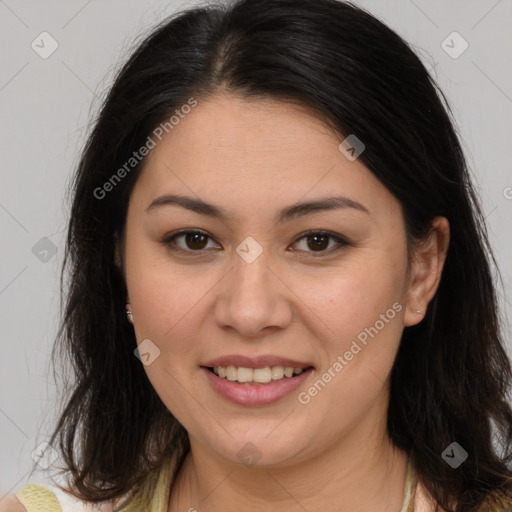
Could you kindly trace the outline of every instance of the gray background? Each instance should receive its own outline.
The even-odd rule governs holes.
[[[0,93],[2,156],[1,160],[0,219],[1,236],[0,303],[2,334],[0,366],[0,498],[27,483],[32,451],[48,438],[57,409],[57,388],[50,373],[49,358],[59,319],[59,273],[63,252],[63,239],[67,216],[65,190],[87,132],[89,122],[117,69],[146,30],[176,9],[197,6],[199,2],[179,2],[119,0],[0,0]],[[512,113],[512,74],[510,65],[512,0],[366,0],[355,2],[379,17],[413,45],[444,91],[452,105],[465,152],[482,200],[492,242],[506,286],[500,292],[508,351],[512,352],[509,317],[512,307],[512,246],[510,232],[512,221],[512,175],[511,171]],[[441,44],[454,30],[470,45],[458,58],[451,58]],[[58,49],[45,60],[30,46],[34,40],[42,52],[51,48],[48,38],[41,43],[40,33],[47,31],[58,43]],[[461,41],[451,37],[443,46],[452,53],[461,49]],[[31,482],[44,482],[50,474],[42,470],[30,478]]]

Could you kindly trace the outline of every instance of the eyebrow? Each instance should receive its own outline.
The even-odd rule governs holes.
[[[362,204],[344,196],[334,196],[300,203],[296,203],[281,210],[277,215],[275,220],[276,224],[281,224],[295,218],[311,215],[317,212],[348,208],[354,209],[365,213],[370,214],[367,208]],[[188,196],[168,194],[154,199],[144,212],[148,213],[160,207],[172,205],[177,205],[196,213],[228,222],[232,219],[232,215],[222,208],[199,199]]]

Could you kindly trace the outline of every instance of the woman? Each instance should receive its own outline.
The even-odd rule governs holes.
[[[59,346],[71,355],[77,380],[50,443],[61,448],[72,494],[87,503],[102,503],[102,510],[200,511],[237,510],[458,511],[512,511],[510,462],[512,414],[507,398],[512,374],[501,337],[485,227],[445,98],[410,47],[396,34],[362,9],[334,0],[242,0],[231,5],[192,9],[164,22],[139,47],[117,77],[86,146],[76,176],[67,247],[70,282]],[[20,511],[45,503],[30,484],[16,493]]]

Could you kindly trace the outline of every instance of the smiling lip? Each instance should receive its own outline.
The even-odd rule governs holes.
[[[314,371],[314,367],[310,364],[275,356],[263,356],[252,358],[236,355],[222,357],[212,360],[201,366],[201,370],[205,375],[213,389],[224,398],[236,404],[246,406],[262,406],[274,403],[297,389],[310,375]],[[250,368],[262,368],[266,366],[278,366],[298,368],[302,368],[303,372],[298,375],[281,379],[264,384],[255,384],[241,383],[234,381],[230,381],[215,374],[211,369],[219,366],[232,366]]]
[[[308,368],[313,366],[313,364],[301,362],[295,360],[269,355],[264,355],[252,358],[240,355],[228,355],[211,360],[200,366],[205,367],[209,367],[211,368],[219,366],[227,367],[228,366],[244,367],[253,369],[260,368],[267,366],[278,366],[298,368]]]

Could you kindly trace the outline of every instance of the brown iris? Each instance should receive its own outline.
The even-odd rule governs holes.
[[[203,249],[206,245],[207,241],[207,236],[201,233],[187,233],[185,235],[186,245],[192,249],[196,249],[199,250]]]
[[[325,249],[328,245],[329,241],[329,236],[325,235],[321,235],[315,234],[317,235],[311,235],[307,236],[308,244],[308,248],[313,249],[311,250],[321,249]],[[310,244],[310,240],[314,240],[313,244]]]

